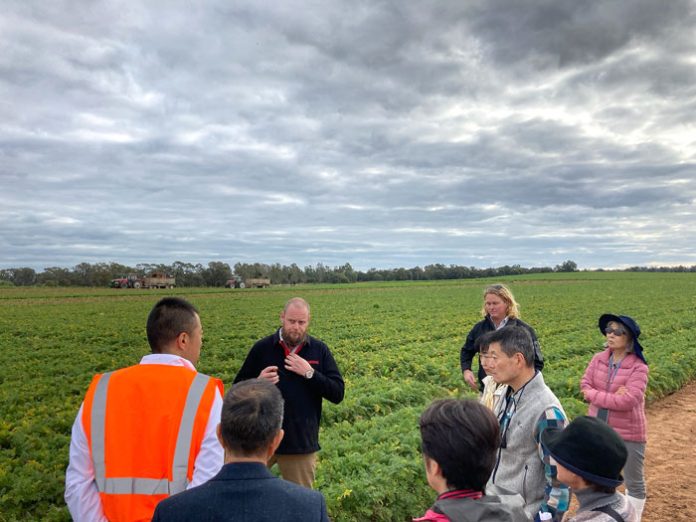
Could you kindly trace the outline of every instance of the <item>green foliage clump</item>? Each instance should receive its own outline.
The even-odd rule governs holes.
[[[436,397],[476,397],[461,380],[458,353],[467,332],[479,318],[483,287],[498,280],[407,282],[279,287],[264,290],[174,289],[166,292],[184,296],[199,307],[206,336],[198,370],[221,378],[228,388],[254,341],[276,329],[283,302],[298,294],[312,304],[312,333],[329,344],[346,380],[346,398],[339,406],[325,402],[316,487],[325,494],[331,518],[340,522],[358,520],[403,521],[422,514],[436,497],[427,485],[419,451],[418,414]],[[149,351],[145,336],[145,316],[164,291],[138,290],[117,293],[109,289],[20,287],[0,289],[0,437],[0,522],[15,520],[70,520],[62,497],[71,426],[93,374],[134,364]],[[571,417],[586,413],[578,382],[592,355],[602,349],[603,338],[597,327],[598,316],[607,312],[632,315],[644,329],[641,339],[650,367],[649,402],[673,392],[696,377],[696,342],[691,334],[696,326],[696,275],[691,273],[614,273],[561,272],[503,278],[522,305],[522,318],[536,329],[546,359],[545,378]]]

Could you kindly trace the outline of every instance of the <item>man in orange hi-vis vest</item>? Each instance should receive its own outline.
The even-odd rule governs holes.
[[[215,433],[221,416],[223,386],[219,380],[196,372],[194,365],[199,360],[203,332],[198,312],[191,304],[181,298],[164,298],[157,303],[148,316],[147,335],[152,353],[143,357],[140,364],[94,377],[73,425],[69,463],[66,473],[65,499],[73,519],[77,521],[129,521],[151,520],[157,502],[171,495],[205,482],[219,471],[224,461],[224,453]]]

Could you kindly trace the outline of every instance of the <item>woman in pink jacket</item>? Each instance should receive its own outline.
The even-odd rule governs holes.
[[[581,389],[585,399],[589,404],[588,415],[597,417],[607,422],[623,439],[628,449],[628,459],[624,469],[626,493],[640,520],[646,498],[643,464],[645,451],[646,437],[645,394],[648,377],[648,366],[638,339],[640,335],[640,327],[631,317],[605,314],[599,318],[599,329],[606,337],[605,350],[594,355],[581,380]]]

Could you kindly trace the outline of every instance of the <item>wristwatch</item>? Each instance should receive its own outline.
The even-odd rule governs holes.
[[[309,368],[311,369],[307,370],[304,374],[304,376],[306,379],[310,379],[313,377],[314,373],[314,369]]]

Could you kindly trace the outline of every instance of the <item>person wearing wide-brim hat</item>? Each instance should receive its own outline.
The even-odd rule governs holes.
[[[645,394],[648,378],[648,367],[643,348],[639,341],[641,331],[639,326],[631,317],[623,315],[604,314],[599,318],[598,325],[600,330],[605,336],[604,350],[594,355],[581,380],[581,389],[585,399],[589,404],[588,415],[604,421],[615,430],[625,443],[628,451],[627,463],[624,469],[627,496],[637,514],[636,520],[640,520],[646,499],[646,493],[643,466],[647,436],[647,430],[645,410]]]
[[[621,473],[627,459],[628,453],[625,443],[617,433],[604,422],[594,417],[582,416],[575,419],[562,431],[546,430],[541,435],[541,443],[555,462],[559,481],[571,487],[578,500],[579,508],[571,522],[589,521],[600,522],[632,522],[638,520],[635,510],[624,495],[616,492],[616,488],[623,482]]]

